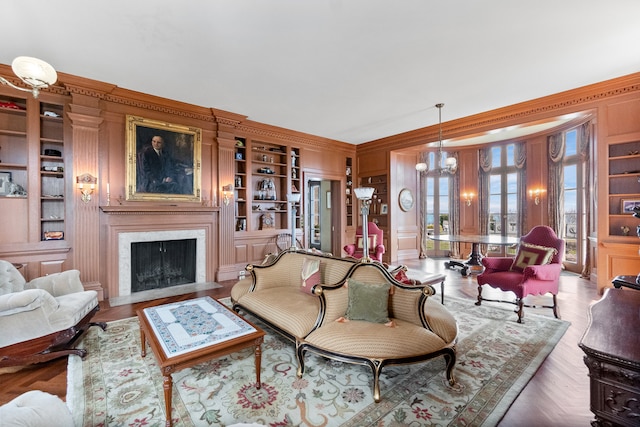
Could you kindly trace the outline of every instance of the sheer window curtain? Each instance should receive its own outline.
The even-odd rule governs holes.
[[[590,155],[592,143],[592,136],[591,132],[592,126],[592,122],[590,121],[581,125],[578,134],[579,152],[583,163],[584,177],[584,202],[582,207],[585,212],[585,216],[584,220],[587,229],[586,242],[583,264],[583,268],[581,274],[582,278],[589,278],[591,271],[590,255],[591,251],[591,243],[588,237],[591,221],[591,210],[587,203],[591,203],[591,178]]]
[[[517,170],[518,180],[517,198],[518,202],[518,215],[517,219],[518,225],[518,237],[527,234],[530,228],[527,222],[527,211],[526,174],[526,163],[527,155],[526,148],[527,148],[525,143],[519,143],[515,145],[515,166]]]
[[[562,161],[564,157],[565,147],[564,133],[558,133],[548,137],[548,181],[547,185],[548,201],[548,215],[549,225],[559,237],[563,235],[561,232],[564,226],[564,220],[562,212],[564,212],[564,186],[563,165]]]
[[[479,194],[478,198],[479,208],[479,229],[480,235],[488,235],[489,191],[489,180],[491,168],[491,147],[486,147],[479,150],[479,177],[478,190]],[[481,253],[486,253],[487,245],[480,245],[480,249]]]

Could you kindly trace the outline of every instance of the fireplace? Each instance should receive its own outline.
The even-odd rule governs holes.
[[[176,230],[118,233],[119,261],[119,296],[128,296],[135,292],[189,283],[202,283],[206,281],[206,237],[205,230],[197,229],[193,230]]]
[[[131,293],[155,289],[157,289],[195,282],[196,250],[196,239],[174,240],[146,242],[135,242],[131,244]]]

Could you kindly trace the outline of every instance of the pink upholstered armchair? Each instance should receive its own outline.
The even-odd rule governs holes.
[[[478,288],[478,299],[475,305],[481,305],[482,300],[513,303],[517,305],[518,323],[522,323],[524,315],[523,308],[524,304],[523,299],[529,295],[543,295],[548,293],[552,294],[553,306],[543,306],[544,308],[552,308],[555,317],[560,319],[557,297],[559,281],[565,249],[565,240],[559,239],[551,227],[539,225],[535,227],[527,234],[521,237],[518,251],[515,258],[509,257],[486,257],[481,260],[485,270],[477,276]],[[516,297],[516,302],[482,298],[482,285],[487,285],[505,291],[512,291]]]
[[[382,257],[385,252],[385,248],[383,244],[383,232],[374,222],[368,222],[368,226],[367,231],[369,243],[368,245],[369,257],[377,261],[382,262]],[[356,229],[355,243],[344,246],[344,250],[347,254],[347,255],[358,259],[363,257],[363,237],[362,228],[361,226]]]

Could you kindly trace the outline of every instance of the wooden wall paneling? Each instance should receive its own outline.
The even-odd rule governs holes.
[[[234,246],[235,220],[235,204],[232,199],[229,204],[225,205],[222,200],[222,187],[229,184],[233,185],[234,181],[235,155],[235,140],[231,140],[218,138],[218,186],[217,191],[219,195],[218,199],[220,207],[220,238],[219,242],[220,248],[218,255],[219,265],[219,269],[217,275],[217,280],[226,280],[237,277],[237,271]]]
[[[607,106],[606,119],[608,124],[607,127],[607,135],[609,137],[637,132],[640,132],[640,99],[626,99],[619,102],[612,102]]]
[[[526,222],[523,229],[528,230],[536,225],[543,224],[548,224],[548,198],[546,192],[541,195],[539,205],[535,205],[535,202],[529,197],[528,190],[534,188],[542,188],[546,189],[546,184],[548,180],[548,168],[547,157],[548,159],[547,139],[544,135],[526,140],[527,151],[526,168],[526,189],[527,193],[522,196],[526,197],[526,212],[525,210]]]
[[[388,236],[386,250],[391,264],[406,259],[418,259],[420,252],[420,204],[421,197],[418,182],[419,175],[415,168],[417,159],[415,153],[403,153],[391,152],[390,157],[390,174],[388,182],[389,190],[388,198],[389,224],[387,231]],[[413,208],[406,212],[399,208],[398,196],[403,188],[409,188],[413,193],[415,202]]]
[[[460,232],[464,234],[479,234],[479,174],[479,159],[478,148],[474,149],[459,151],[459,163],[458,170],[460,182],[460,193],[473,193],[474,195],[471,205],[467,206],[465,202],[461,200],[460,213]]]
[[[103,120],[98,109],[79,105],[71,104],[71,112],[68,113],[71,123],[73,141],[78,141],[73,147],[73,173],[69,178],[75,184],[75,176],[87,173],[99,178],[98,185],[88,203],[83,202],[75,185],[73,184],[67,197],[71,197],[74,214],[74,220],[72,224],[68,224],[67,229],[73,228],[73,247],[72,254],[74,268],[80,270],[82,283],[88,283],[90,288],[99,288],[100,274],[100,235],[99,208],[100,195],[99,162],[99,127]]]

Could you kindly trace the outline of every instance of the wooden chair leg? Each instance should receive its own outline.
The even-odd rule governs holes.
[[[518,318],[517,322],[519,323],[523,323],[523,319],[524,315],[523,306],[524,305],[523,300],[522,298],[518,298],[516,302],[518,308],[516,312],[518,314]]]
[[[482,285],[478,285],[478,294],[477,301],[475,304],[476,306],[480,306],[482,302]]]
[[[561,319],[560,318],[560,316],[559,307],[557,303],[557,295],[555,294],[552,295],[553,299],[553,311],[555,318]]]

